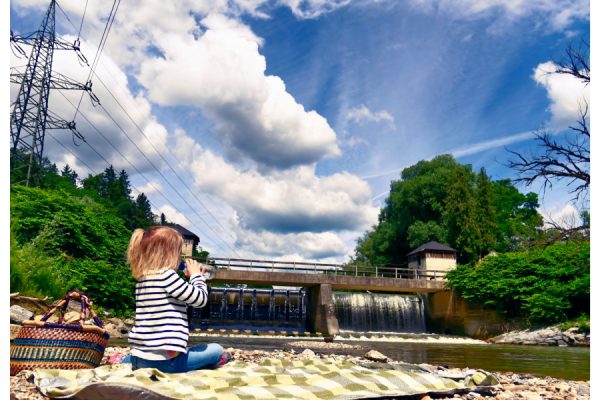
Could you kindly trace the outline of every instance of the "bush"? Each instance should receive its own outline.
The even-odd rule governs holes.
[[[99,305],[125,314],[134,307],[134,281],[124,258],[131,231],[124,226],[124,221],[107,208],[88,197],[80,197],[64,191],[11,186],[11,291],[19,291],[28,295],[62,297],[71,289],[78,289],[87,293],[93,301]]]
[[[493,308],[509,317],[526,317],[531,323],[540,324],[561,322],[583,314],[589,315],[590,287],[590,256],[589,241],[580,243],[557,243],[546,248],[487,256],[475,265],[462,265],[447,274],[449,286],[456,289],[465,299]]]
[[[119,315],[125,313],[130,310],[135,306],[134,296],[135,282],[128,267],[124,265],[113,265],[101,260],[80,259],[71,261],[67,266],[69,272],[71,277],[68,283],[69,289],[78,289],[86,293],[94,302],[99,304],[106,308],[112,309]]]
[[[19,246],[11,234],[10,261],[10,292],[18,292],[24,295],[43,297],[50,296],[56,299],[60,298],[65,295],[66,289],[65,281],[61,273],[63,266],[60,257],[51,257],[31,243],[27,244],[23,247]]]

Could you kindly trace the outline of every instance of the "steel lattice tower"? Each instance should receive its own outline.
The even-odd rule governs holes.
[[[81,61],[87,65],[87,61],[80,52],[78,41],[71,44],[56,38],[55,31],[55,20],[56,0],[51,0],[50,4],[39,30],[26,36],[18,36],[11,33],[11,44],[21,55],[25,55],[19,44],[32,45],[32,50],[24,73],[11,72],[11,82],[21,85],[15,101],[12,105],[11,118],[11,156],[22,159],[28,158],[27,163],[28,167],[26,185],[30,182],[33,162],[42,165],[45,134],[47,129],[69,129],[74,135],[83,140],[83,136],[76,130],[74,121],[69,122],[48,114],[48,101],[51,89],[85,90],[89,93],[93,101],[98,101],[91,91],[91,82],[83,85],[59,74],[52,74],[52,67],[54,50],[72,50],[76,51]]]

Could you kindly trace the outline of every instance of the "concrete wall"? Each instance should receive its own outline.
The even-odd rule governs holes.
[[[190,257],[192,256],[193,244],[194,244],[193,240],[188,239],[184,239],[183,242],[182,251],[183,255]]]
[[[454,269],[456,266],[456,259],[430,257],[426,257],[424,263],[423,268],[426,270],[448,271]]]
[[[523,327],[523,321],[509,321],[493,310],[484,310],[481,306],[468,303],[455,292],[449,290],[441,292],[424,294],[421,295],[424,301],[426,317],[426,325],[429,332],[442,334],[461,335],[482,339],[488,338],[515,329]]]
[[[339,326],[335,311],[335,305],[333,299],[333,291],[330,284],[322,284],[317,286],[309,287],[308,292],[307,314],[306,327],[309,332],[319,332],[326,336],[336,336],[339,332]]]

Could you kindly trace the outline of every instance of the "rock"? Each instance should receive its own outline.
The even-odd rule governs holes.
[[[34,313],[25,308],[18,305],[12,305],[10,308],[10,319],[11,323],[20,324],[24,321],[29,320],[34,316]]]
[[[104,323],[104,327],[107,331],[110,334],[111,338],[123,338],[129,333],[129,329],[124,323],[124,322],[119,319],[115,318],[110,318]]]
[[[14,324],[10,324],[10,340],[12,340],[16,338],[18,334],[21,327],[21,325]]]
[[[375,350],[371,350],[365,354],[364,357],[365,358],[372,361],[381,362],[386,362],[390,359],[389,358],[381,353]]]
[[[529,390],[529,386],[527,385],[518,385],[512,384],[510,385],[506,385],[502,388],[507,391],[524,391]]]
[[[129,326],[133,326],[135,322],[134,319],[130,318],[128,318],[124,320],[123,323]]]
[[[477,399],[484,397],[480,394],[475,392],[470,392],[466,395],[466,399],[468,400],[472,400]]]
[[[71,311],[79,313],[81,312],[81,302],[80,302],[76,300],[70,300],[67,307],[68,312]]]
[[[53,323],[57,323],[59,318],[57,315],[52,315],[45,321],[48,322]],[[43,315],[36,315],[34,318],[35,321],[41,321],[41,319],[45,316]]]
[[[315,358],[315,352],[310,349],[306,349],[301,353],[300,354],[301,356],[306,359],[311,359]]]
[[[527,391],[528,392],[523,392],[519,393],[519,396],[524,399],[527,400],[542,400],[543,398],[539,393],[535,392]]]
[[[79,321],[80,316],[80,312],[76,311],[70,311],[66,313],[65,312],[63,323],[73,323]]]

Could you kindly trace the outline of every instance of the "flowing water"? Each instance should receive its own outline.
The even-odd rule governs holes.
[[[407,332],[426,333],[424,309],[423,303],[419,297],[415,295],[380,294],[366,293],[334,292],[334,301],[336,308],[336,316],[341,330],[348,330],[358,332]]]

